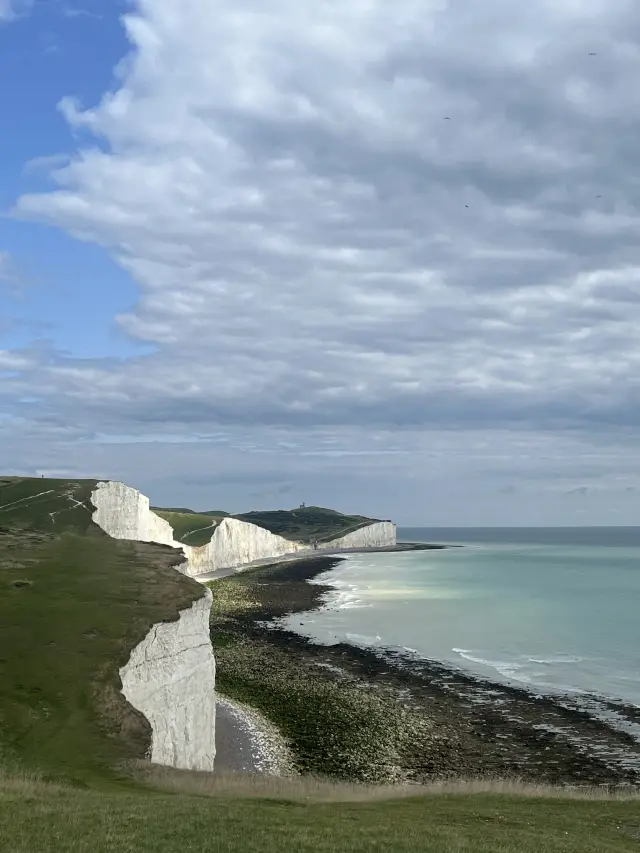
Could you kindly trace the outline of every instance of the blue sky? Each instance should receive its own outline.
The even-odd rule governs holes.
[[[40,165],[41,158],[68,157],[82,138],[74,134],[56,106],[64,94],[74,94],[82,103],[93,104],[114,82],[114,68],[127,50],[127,41],[119,17],[124,8],[118,2],[100,3],[91,0],[78,4],[47,0],[0,28],[0,110],[4,117],[0,146],[0,209],[7,212],[21,193],[43,191],[51,187],[46,160]],[[35,335],[45,336],[61,348],[81,357],[125,356],[136,349],[113,325],[113,316],[136,300],[136,288],[127,275],[99,249],[89,244],[83,244],[58,229],[35,224],[27,225],[5,218],[0,223],[1,248],[10,255],[12,272],[27,285],[28,298],[17,301],[0,291],[1,315],[19,318],[20,323],[6,339],[10,345],[24,345]]]
[[[174,0],[0,2],[0,469],[11,473],[123,478],[159,503],[240,510],[317,503],[418,525],[636,524],[640,510],[640,343],[640,175],[638,167],[640,20],[632,0],[534,0],[523,8],[505,0],[460,5],[431,0],[293,2]]]

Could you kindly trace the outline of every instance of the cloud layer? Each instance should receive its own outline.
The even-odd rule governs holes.
[[[65,97],[59,107],[82,141],[68,165],[52,171],[58,188],[18,199],[15,216],[51,224],[106,248],[139,284],[140,301],[115,321],[126,335],[153,348],[137,359],[84,361],[55,352],[44,342],[4,356],[4,410],[45,432],[73,424],[86,436],[182,436],[223,431],[230,447],[247,430],[273,450],[273,435],[287,433],[301,453],[301,446],[320,447],[326,436],[348,450],[361,476],[375,469],[352,453],[381,434],[389,445],[410,435],[411,453],[424,453],[437,433],[461,450],[470,434],[540,442],[562,443],[569,459],[580,460],[585,447],[599,447],[598,477],[618,475],[606,448],[625,445],[639,421],[640,224],[637,129],[640,19],[633,1],[535,1],[522,6],[501,0],[457,6],[433,0],[271,3],[192,0],[138,0],[123,21],[132,49],[118,69],[117,87],[92,108]],[[513,502],[515,485],[492,477],[486,461],[487,489]],[[547,487],[562,477],[559,461]]]

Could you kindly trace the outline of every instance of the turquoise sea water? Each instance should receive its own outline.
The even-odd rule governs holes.
[[[398,647],[472,671],[485,678],[513,683],[545,693],[562,692],[596,694],[640,705],[640,528],[558,528],[542,530],[399,529],[399,540],[465,544],[463,548],[405,553],[373,553],[352,555],[334,569],[315,580],[335,587],[322,610],[287,618],[286,626],[324,643],[348,641],[356,645]]]

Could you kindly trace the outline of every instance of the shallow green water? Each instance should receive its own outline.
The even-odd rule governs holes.
[[[468,669],[484,677],[526,685],[540,692],[568,691],[603,694],[640,705],[640,531],[616,534],[615,530],[596,535],[591,531],[485,531],[426,531],[399,531],[413,541],[467,541],[464,548],[438,551],[352,555],[338,567],[316,580],[336,586],[323,610],[288,619],[288,627],[324,642],[350,641],[355,644],[400,647]]]

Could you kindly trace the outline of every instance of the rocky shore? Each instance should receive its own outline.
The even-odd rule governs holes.
[[[257,709],[279,729],[289,745],[293,769],[344,779],[378,783],[403,782],[423,783],[444,778],[515,777],[528,782],[588,786],[624,787],[640,785],[640,744],[622,727],[615,729],[569,699],[556,700],[512,687],[489,683],[432,661],[393,652],[364,650],[347,644],[322,645],[277,627],[278,617],[319,607],[331,587],[306,583],[341,562],[339,557],[320,556],[246,571],[210,584],[213,592],[212,629],[219,687],[226,696]]]

